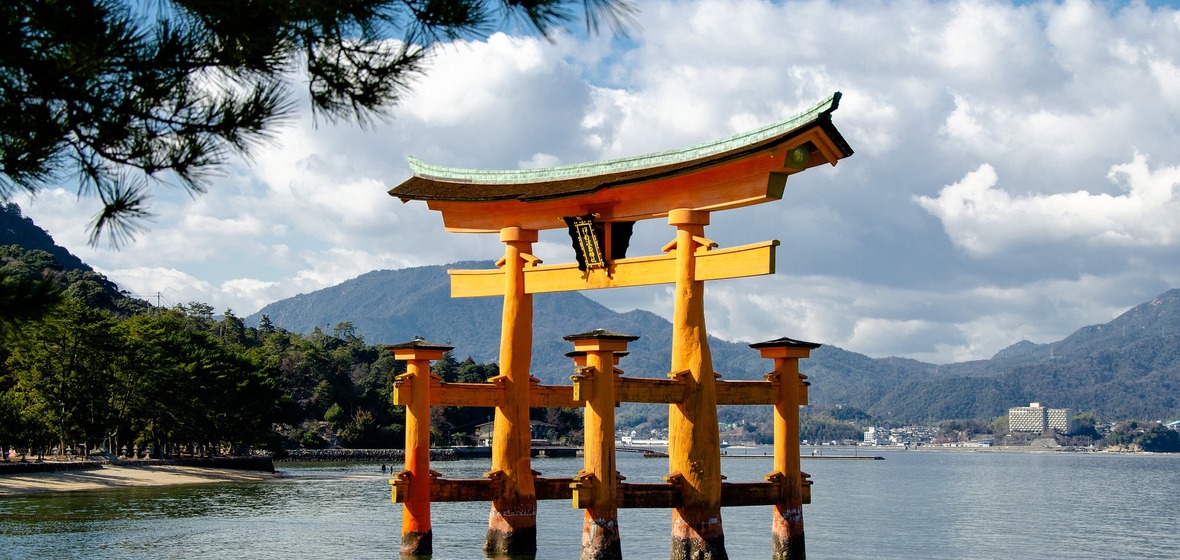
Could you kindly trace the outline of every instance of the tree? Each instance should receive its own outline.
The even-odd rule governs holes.
[[[24,260],[25,255],[35,259],[39,254],[49,255],[43,251],[29,251],[25,254],[18,246],[0,247],[0,334],[23,321],[36,319],[42,316],[60,300],[61,294],[58,271],[49,266],[38,266],[37,262]]]
[[[40,427],[26,426],[25,431],[51,436],[62,448],[77,443],[88,445],[101,441],[112,416],[109,396],[115,373],[113,367],[117,353],[114,320],[104,311],[88,308],[76,300],[66,299],[41,320],[24,326],[8,345],[9,354],[4,367],[11,373],[12,391],[27,403],[25,410],[43,423]]]
[[[431,49],[444,41],[485,34],[505,24],[522,25],[544,35],[574,19],[567,0],[478,2],[467,0],[337,0],[209,1],[173,0],[157,3],[126,0],[8,0],[0,9],[0,138],[0,199],[7,200],[17,191],[36,192],[75,170],[81,175],[79,194],[99,197],[103,207],[91,225],[92,244],[105,232],[115,246],[135,235],[150,212],[147,201],[153,184],[173,178],[193,195],[205,191],[207,176],[235,153],[245,154],[294,111],[291,82],[305,80],[314,113],[364,124],[396,104],[412,78],[422,72]],[[583,0],[588,30],[595,31],[601,18],[622,33],[634,12],[628,0]]]
[[[1142,449],[1149,452],[1170,452],[1168,453],[1180,452],[1180,432],[1167,428],[1160,424],[1155,424],[1143,433],[1137,440]]]

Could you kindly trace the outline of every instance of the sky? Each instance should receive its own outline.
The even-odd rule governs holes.
[[[496,259],[504,253],[496,235],[445,233],[439,216],[420,202],[402,203],[385,192],[410,177],[407,156],[446,166],[508,169],[579,163],[694,145],[780,121],[840,90],[844,96],[832,119],[856,153],[842,162],[794,175],[780,201],[714,214],[705,234],[723,247],[779,239],[776,275],[718,282],[706,286],[708,332],[731,341],[762,341],[784,336],[827,344],[875,357],[900,356],[939,364],[985,358],[1018,341],[1053,342],[1086,325],[1102,323],[1180,283],[1180,14],[1173,3],[1089,1],[643,1],[630,39],[560,33],[552,41],[505,33],[443,46],[388,120],[365,127],[317,120],[305,109],[248,159],[235,160],[196,198],[177,190],[156,190],[150,231],[121,249],[87,246],[87,228],[99,204],[65,187],[14,200],[61,244],[132,293],[167,306],[200,301],[245,317],[273,301],[331,286],[373,270]],[[671,316],[670,286],[583,292],[618,311],[640,308]],[[655,254],[675,233],[665,220],[648,220],[637,227],[630,255]],[[543,231],[534,252],[550,265],[574,260],[564,230]]]

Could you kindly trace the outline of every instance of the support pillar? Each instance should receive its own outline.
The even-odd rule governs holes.
[[[618,522],[619,474],[616,468],[615,443],[615,409],[618,404],[615,383],[617,375],[614,368],[616,352],[625,352],[628,343],[639,338],[601,330],[566,336],[563,338],[574,343],[575,352],[585,352],[585,368],[574,389],[584,401],[584,469],[578,473],[578,481],[574,483],[574,507],[584,509],[581,560],[621,560],[622,556]]]
[[[407,496],[403,503],[403,510],[400,554],[402,558],[429,557],[432,553],[432,530],[430,514],[431,505],[430,432],[430,392],[431,378],[430,361],[441,359],[452,347],[432,344],[420,339],[411,342],[389,346],[395,359],[407,361],[406,373],[398,377],[409,384],[409,401],[406,406],[405,467],[399,478],[391,480],[391,484],[401,483],[401,479],[408,478]]]
[[[508,227],[501,230],[499,239],[507,245],[502,267],[505,283],[499,363],[505,392],[502,402],[495,409],[491,473],[502,481],[500,494],[492,503],[484,549],[489,556],[536,554],[536,495],[531,467],[531,430],[529,412],[530,371],[532,348],[533,304],[531,295],[525,293],[524,268],[538,261],[532,254],[532,245],[538,238],[536,230]]]
[[[785,338],[749,345],[760,351],[762,358],[774,359],[774,371],[767,377],[777,381],[778,396],[774,410],[774,471],[766,478],[781,485],[780,502],[774,505],[772,524],[772,560],[802,560],[806,558],[802,507],[803,503],[803,477],[800,461],[799,411],[804,380],[799,372],[799,359],[809,357],[810,351],[821,345]]]
[[[724,545],[720,503],[721,487],[720,442],[717,419],[715,379],[704,321],[704,282],[696,279],[696,252],[708,250],[713,244],[702,235],[709,222],[709,213],[685,209],[669,211],[669,224],[678,228],[675,245],[676,269],[675,304],[672,324],[672,373],[686,372],[687,392],[683,402],[670,405],[669,420],[669,449],[670,477],[682,477],[682,506],[674,509],[672,517],[671,560],[723,560],[728,558]]]

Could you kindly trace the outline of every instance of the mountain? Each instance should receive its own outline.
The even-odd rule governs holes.
[[[43,229],[36,225],[31,219],[23,216],[19,206],[13,202],[0,204],[0,246],[17,245],[27,250],[40,250],[45,251],[54,257],[64,271],[79,270],[90,271],[91,267],[64,248],[57,245],[51,236]]]
[[[308,332],[317,327],[329,332],[340,322],[350,321],[370,344],[393,344],[412,340],[416,336],[455,347],[454,354],[461,360],[469,356],[478,362],[498,361],[502,306],[502,298],[450,298],[447,268],[480,269],[494,266],[489,262],[464,262],[451,265],[374,271],[332,287],[272,303],[244,320],[253,325],[265,314],[274,324],[295,332]],[[575,365],[565,354],[574,348],[561,337],[600,328],[641,337],[629,345],[629,354],[619,366],[633,376],[662,377],[670,371],[670,356],[666,349],[671,337],[671,324],[651,312],[636,310],[619,314],[579,293],[535,294],[534,299],[534,343],[532,374],[546,383],[567,383]],[[757,352],[747,346],[710,338],[710,346],[720,370],[730,378],[753,379],[770,370],[770,362],[762,364]]]
[[[1041,344],[1021,340],[987,359],[939,366],[903,358],[872,358],[826,344],[800,365],[811,381],[810,404],[819,409],[840,405],[856,407],[881,418],[905,423],[971,418],[989,420],[1005,413],[1007,408],[1034,402],[1092,412],[1109,419],[1173,419],[1180,416],[1180,290],[1170,290],[1106,323],[1083,327],[1061,341]],[[450,299],[447,268],[492,268],[490,262],[464,262],[451,265],[371,272],[344,283],[270,304],[245,320],[255,326],[263,315],[287,330],[307,333],[318,327],[329,332],[340,322],[351,322],[372,345],[410,341],[416,336],[455,346],[455,356],[485,362],[498,361],[502,301],[499,297]],[[647,311],[614,312],[579,293],[535,295],[533,374],[546,383],[568,383],[574,364],[563,355],[573,347],[561,337],[598,328],[640,336],[619,366],[634,376],[663,377],[670,368],[669,343],[672,325],[664,319]],[[44,251],[58,261],[67,293],[92,305],[127,315],[147,308],[147,302],[127,297],[111,282],[54,242],[49,234],[22,215],[17,204],[0,204],[0,248],[14,244],[28,251]],[[746,344],[709,338],[715,369],[729,379],[758,379],[772,367]],[[768,340],[795,333],[767,333]]]
[[[1180,290],[1173,290],[1130,310],[1109,323],[1084,327],[1061,341],[1043,345],[1021,340],[987,360],[938,365],[901,358],[873,358],[825,344],[800,365],[811,383],[810,403],[820,409],[837,405],[855,406],[880,418],[904,422],[925,422],[962,418],[990,420],[1031,401],[1096,413],[1105,418],[1159,419],[1180,416]],[[253,325],[265,314],[277,326],[304,333],[318,327],[329,332],[337,323],[350,321],[370,344],[391,344],[412,340],[415,336],[454,346],[456,358],[488,362],[498,360],[502,300],[496,297],[451,299],[447,268],[492,268],[491,262],[464,262],[451,265],[371,272],[332,287],[278,301],[245,319]],[[615,312],[579,293],[535,294],[533,374],[546,383],[567,383],[574,364],[563,355],[573,347],[561,337],[598,328],[640,336],[619,366],[633,376],[662,377],[670,370],[669,343],[672,325],[664,319],[647,311]],[[758,379],[772,367],[746,344],[709,338],[715,369],[729,379]],[[768,340],[794,333],[767,333]]]
[[[55,299],[58,292],[92,307],[106,310],[118,316],[132,315],[148,308],[149,304],[124,292],[115,284],[64,248],[57,245],[47,232],[22,215],[20,208],[14,203],[2,203],[0,207],[0,296],[0,312],[17,314],[19,309],[43,309]],[[36,285],[50,278],[51,287],[40,296]]]
[[[876,414],[885,415],[898,410],[911,419],[922,409],[932,418],[983,418],[998,416],[1011,406],[1038,401],[1057,407],[1070,407],[1077,411],[1093,411],[1105,418],[1159,420],[1180,417],[1180,290],[1171,290],[1129,310],[1107,323],[1083,327],[1061,341],[1045,344],[1020,341],[998,352],[989,360],[943,366],[953,377],[925,382],[911,381],[886,394],[869,409]]]

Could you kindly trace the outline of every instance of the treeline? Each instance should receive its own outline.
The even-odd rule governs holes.
[[[130,297],[94,271],[64,271],[53,256],[42,250],[25,250],[15,245],[0,247],[0,433],[0,447],[33,454],[69,450],[82,454],[99,447],[113,453],[146,452],[157,455],[239,453],[254,449],[280,450],[297,447],[400,448],[404,443],[404,410],[393,406],[390,395],[393,379],[404,371],[404,365],[383,348],[365,343],[351,323],[339,323],[329,334],[318,328],[306,335],[285,331],[263,317],[257,328],[248,327],[230,311],[216,317],[211,306],[197,302],[162,310]],[[433,408],[432,426],[436,442],[471,443],[475,426],[491,418],[491,409]],[[445,380],[479,382],[499,373],[495,365],[458,362],[449,354],[433,368]]]
[[[1115,425],[1105,438],[1106,444],[1110,446],[1118,446],[1129,449],[1150,452],[1162,452],[1175,453],[1180,452],[1180,433],[1159,423],[1143,423],[1136,421],[1125,421]]]

